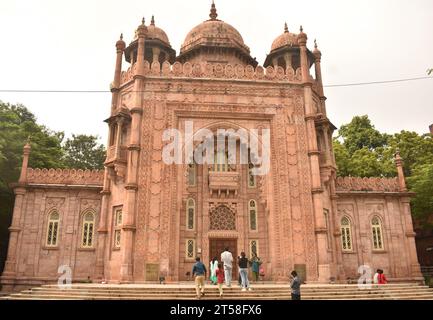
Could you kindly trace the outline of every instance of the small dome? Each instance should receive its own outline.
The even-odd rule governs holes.
[[[155,20],[153,15],[152,18],[151,23],[147,28],[146,39],[153,40],[159,40],[169,47],[171,47],[168,37],[165,31],[155,25]],[[134,41],[138,38],[137,33],[137,31],[134,38]]]
[[[147,27],[148,31],[147,38],[150,39],[157,39],[163,42],[167,45],[170,46],[170,43],[167,35],[164,30],[163,30],[160,28],[155,26],[155,23],[154,16],[152,16],[151,24]]]
[[[284,33],[279,36],[273,41],[271,49],[271,52],[280,48],[287,46],[298,46],[297,34],[292,33],[288,31],[287,24],[285,24],[285,28]]]

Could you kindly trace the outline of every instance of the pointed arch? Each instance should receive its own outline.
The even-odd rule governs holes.
[[[353,251],[353,246],[351,222],[350,218],[346,216],[343,216],[340,221],[341,235],[342,250],[345,252],[349,252]]]

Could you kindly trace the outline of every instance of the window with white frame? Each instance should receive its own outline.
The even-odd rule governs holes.
[[[255,188],[256,186],[256,175],[253,174],[254,165],[251,163],[250,162],[248,169],[248,188]]]
[[[250,256],[251,257],[252,257],[254,253],[258,258],[259,256],[259,241],[257,240],[250,240],[249,246]]]
[[[86,212],[83,216],[82,227],[82,237],[81,246],[84,248],[92,248],[93,246],[94,233],[95,219],[95,215],[92,211],[88,211],[90,212]]]
[[[383,244],[382,231],[381,221],[379,217],[375,216],[374,216],[371,221],[372,236],[373,244],[373,250],[383,250],[384,248]]]
[[[327,249],[330,249],[332,239],[331,238],[331,231],[329,227],[330,226],[329,219],[329,211],[328,209],[324,209],[324,214],[325,224],[327,235]]]
[[[194,199],[190,198],[187,200],[186,217],[186,224],[187,230],[193,230],[195,226],[195,203]]]
[[[248,204],[249,218],[250,226],[250,230],[257,230],[257,204],[255,200],[250,200]]]
[[[120,248],[121,242],[121,237],[122,217],[122,208],[116,208],[114,214],[114,237],[113,244],[114,248]]]
[[[194,259],[195,257],[195,240],[193,239],[187,239],[186,242],[186,252],[185,250],[186,258],[189,259]]]
[[[58,244],[58,234],[59,230],[60,216],[58,212],[54,210],[54,211],[50,212],[49,217],[48,215],[47,231],[46,246],[51,247],[56,247]]]
[[[342,250],[348,252],[353,250],[352,242],[351,225],[350,219],[347,217],[343,217],[341,220],[341,232]]]

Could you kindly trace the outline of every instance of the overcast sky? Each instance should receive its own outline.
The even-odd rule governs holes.
[[[173,47],[178,53],[180,46],[189,30],[208,18],[211,0],[186,0],[182,1],[156,0],[91,1],[87,0],[62,1],[54,0],[0,0],[0,89],[107,90],[113,77],[115,57],[114,44],[122,31],[127,44],[131,41],[143,15],[148,24],[153,13],[157,25],[166,31]],[[322,71],[325,84],[342,84],[419,77],[426,76],[426,70],[433,65],[433,0],[397,0],[318,0],[300,1],[278,0],[216,0],[219,18],[231,24],[241,33],[253,56],[262,64],[270,49],[272,41],[282,32],[286,20],[290,31],[298,32],[301,23],[309,38],[308,46],[312,48],[315,37],[322,52]],[[405,129],[425,133],[433,122],[433,76],[432,79],[377,85],[326,88],[328,116],[337,127],[350,121],[353,116],[367,114],[379,130],[392,133]],[[111,93],[0,93],[0,100],[13,103],[22,103],[35,113],[39,121],[52,129],[65,131],[67,135],[74,133],[97,134],[105,144],[107,133],[106,123],[101,122],[109,116]]]

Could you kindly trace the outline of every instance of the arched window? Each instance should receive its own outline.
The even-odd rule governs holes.
[[[250,230],[257,230],[257,204],[255,200],[250,200],[248,204],[249,218],[250,226]]]
[[[57,246],[58,242],[58,232],[59,228],[60,216],[58,212],[57,211],[53,211],[49,214],[47,228],[47,232],[46,245],[50,247],[53,247]]]
[[[121,245],[121,238],[122,218],[122,208],[116,208],[114,214],[114,237],[113,244],[114,248],[118,249]]]
[[[345,251],[353,251],[352,242],[351,227],[351,223],[348,217],[343,217],[341,220],[341,230],[342,250]]]
[[[214,171],[221,172],[227,172],[229,167],[228,166],[228,155],[224,149],[220,149],[222,150],[217,150],[215,154],[214,167]]]
[[[254,165],[251,163],[250,162],[248,169],[248,187],[251,188],[255,188],[256,186],[256,175],[253,174]]]
[[[95,216],[93,212],[88,212],[83,215],[82,229],[82,239],[81,246],[84,248],[92,248],[93,246],[94,231],[95,221]]]
[[[186,219],[186,225],[188,230],[193,230],[195,225],[195,203],[194,199],[191,199],[191,198],[187,200]]]
[[[373,244],[373,250],[382,250],[384,249],[383,244],[382,233],[381,220],[376,216],[372,218],[371,223],[372,234]]]

